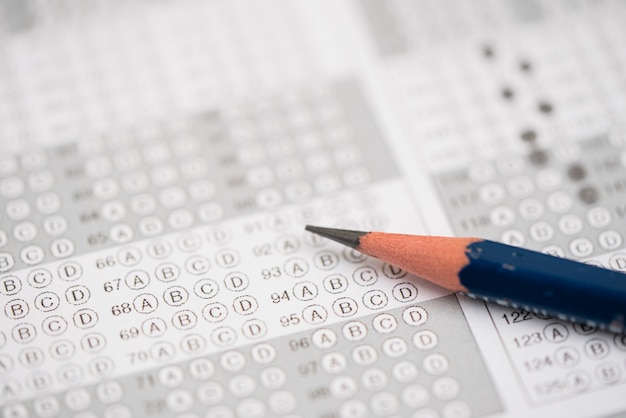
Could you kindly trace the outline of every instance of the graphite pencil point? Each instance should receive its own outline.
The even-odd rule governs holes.
[[[367,232],[355,231],[339,229],[319,227],[315,226],[307,225],[305,228],[307,231],[312,232],[321,236],[350,247],[356,249],[358,248],[360,241],[360,237],[367,234]]]

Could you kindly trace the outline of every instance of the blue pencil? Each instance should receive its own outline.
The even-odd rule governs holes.
[[[460,238],[395,234],[375,232],[365,232],[306,226],[306,230],[348,246],[401,268],[431,282],[451,290],[491,302],[522,309],[621,333],[625,331],[626,301],[626,274],[574,261],[478,238]]]

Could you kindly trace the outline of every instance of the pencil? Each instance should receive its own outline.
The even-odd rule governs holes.
[[[621,333],[625,331],[624,326],[626,311],[626,274],[578,262],[479,238],[465,238],[409,235],[374,232],[366,232],[308,226],[306,230],[353,248],[450,290],[502,305],[523,309],[543,315],[555,317]]]

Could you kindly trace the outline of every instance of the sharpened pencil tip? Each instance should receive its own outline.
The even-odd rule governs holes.
[[[359,245],[361,237],[369,232],[356,231],[339,229],[319,227],[310,225],[305,226],[306,231],[312,232],[321,236],[350,247],[357,249]]]

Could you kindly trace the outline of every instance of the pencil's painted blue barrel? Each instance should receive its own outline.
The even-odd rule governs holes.
[[[461,284],[467,288],[470,294],[501,304],[517,306],[564,319],[585,323],[618,332],[623,332],[626,319],[626,274],[562,258],[552,256],[491,241],[485,240],[469,244],[466,253],[470,261],[459,273]]]

